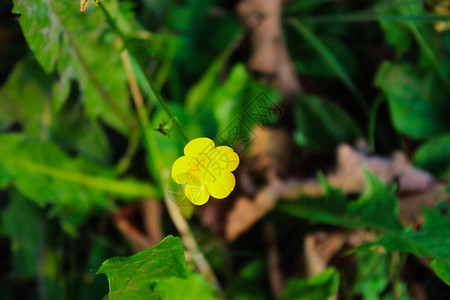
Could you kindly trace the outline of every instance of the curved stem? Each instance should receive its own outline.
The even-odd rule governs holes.
[[[186,219],[181,214],[180,209],[171,195],[166,191],[164,195],[164,199],[170,216],[174,224],[181,236],[184,244],[190,256],[199,270],[203,275],[216,289],[221,294],[221,290],[218,281],[213,271],[198,245]],[[143,127],[143,134],[146,141],[147,153],[149,156],[151,153],[153,139],[150,135],[153,131],[146,130],[149,128],[148,114],[143,102],[143,97],[139,89],[138,85],[131,63],[131,57],[127,49],[120,54],[129,83],[132,95],[137,111],[140,122]],[[168,172],[161,172],[159,180],[162,187],[169,179],[167,178]]]
[[[104,14],[108,23],[116,34],[117,34],[122,41],[125,49],[127,49],[129,59],[134,62],[145,81],[146,86],[149,93],[149,97],[153,102],[158,102],[170,118],[173,119],[177,127],[186,143],[189,142],[189,139],[184,131],[182,123],[179,120],[172,112],[168,106],[166,102],[158,92],[154,89],[150,83],[151,82],[147,74],[143,70],[142,66],[138,64],[136,59],[131,50],[128,46],[128,42],[126,37],[123,32],[119,29],[114,20],[102,2],[98,2],[98,5]],[[139,108],[137,108],[138,112],[139,114]]]

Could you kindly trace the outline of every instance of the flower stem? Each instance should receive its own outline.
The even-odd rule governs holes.
[[[198,269],[203,275],[214,287],[218,293],[222,293],[216,277],[212,269],[197,243],[188,223],[181,214],[180,209],[169,193],[165,192],[164,195],[164,199],[170,216],[175,226],[182,237],[183,243],[187,250],[187,252],[194,262]],[[154,131],[145,130],[149,125],[148,114],[143,102],[143,96],[139,89],[138,85],[131,63],[129,51],[125,50],[121,53],[121,57],[129,84],[133,100],[134,100],[140,122],[143,127],[143,134],[146,141],[147,154],[150,155],[153,148],[153,139],[151,135]],[[160,172],[160,182],[162,187],[170,179],[166,176],[168,172]]]

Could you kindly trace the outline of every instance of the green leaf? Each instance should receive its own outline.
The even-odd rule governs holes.
[[[57,69],[59,73],[59,83],[54,86],[53,90],[56,109],[60,108],[68,94],[71,79],[75,79],[78,83],[80,88],[80,95],[88,114],[92,118],[101,117],[105,122],[124,133],[133,125],[133,120],[130,107],[127,98],[128,93],[125,74],[119,59],[119,53],[111,45],[111,36],[105,35],[108,30],[107,24],[100,10],[91,9],[85,14],[80,13],[73,2],[53,0],[14,0],[13,13],[21,14],[19,20],[25,37],[30,47],[34,52],[38,61],[46,72],[50,73]],[[107,5],[114,6],[116,2]]]
[[[431,267],[435,270],[438,276],[448,283],[450,279],[450,260],[449,256],[450,242],[450,219],[434,211],[429,210],[425,211],[426,219],[422,231],[414,232],[408,229],[402,229],[397,221],[398,209],[398,202],[394,186],[387,187],[373,175],[365,171],[366,179],[366,187],[360,198],[354,202],[349,202],[341,192],[326,185],[326,196],[318,199],[310,198],[302,198],[295,202],[285,202],[280,204],[278,208],[292,215],[314,221],[332,224],[351,228],[362,227],[378,230],[383,234],[380,240],[370,245],[382,245],[388,252],[397,251],[407,252],[432,259]]]
[[[330,101],[326,101],[316,96],[304,96],[299,101],[295,111],[296,130],[294,134],[294,138],[298,145],[317,151],[332,152],[339,143],[346,142],[352,142],[362,135],[358,126],[348,114],[337,105]]]
[[[187,279],[176,278],[176,277],[171,278],[162,280],[157,284],[155,288],[155,292],[159,295],[162,300],[177,300],[181,299],[186,300],[214,300],[219,298],[214,296],[214,290],[207,282],[202,275],[190,272]]]
[[[294,202],[283,202],[278,207],[282,210],[292,215],[318,222],[324,222],[346,227],[367,227],[384,231],[392,232],[396,232],[400,230],[397,218],[398,205],[395,190],[395,186],[387,186],[368,171],[364,171],[366,185],[363,193],[357,201],[349,202],[344,194],[340,191],[331,187],[324,182],[326,191],[325,197],[319,199],[313,198],[302,198]],[[379,213],[383,210],[383,214]]]
[[[379,21],[380,25],[383,30],[385,34],[384,36],[388,43],[394,47],[399,55],[404,54],[411,46],[411,39],[410,35],[408,31],[407,25],[401,22],[394,22],[381,19]]]
[[[447,89],[434,75],[427,71],[422,70],[406,64],[393,64],[388,62],[384,62],[379,69],[375,79],[376,86],[382,89],[388,100],[391,116],[393,123],[397,130],[414,138],[418,138],[431,137],[450,130],[450,122],[448,117],[450,110],[446,96],[448,94]]]
[[[41,132],[42,126],[42,116],[50,100],[50,81],[44,72],[34,59],[25,59],[18,62],[0,91],[0,131],[10,126],[14,123],[20,123],[28,134],[36,136]]]
[[[135,254],[129,257],[119,257],[111,258],[105,261],[100,268],[97,274],[105,274],[108,278],[110,285],[109,299],[114,300],[118,299],[122,300],[131,299],[157,299],[150,287],[153,284],[157,283],[163,279],[176,277],[186,279],[188,275],[186,267],[183,248],[180,239],[172,236],[168,236],[155,246]]]
[[[280,95],[276,90],[254,80],[247,72],[243,64],[236,64],[231,71],[226,81],[214,90],[207,108],[203,111],[201,116],[207,116],[208,110],[213,112],[217,125],[217,130],[213,133],[217,144],[226,144],[232,147],[241,149],[246,147],[254,137],[251,131],[256,126],[270,126],[275,124],[284,111],[277,105],[281,99]]]
[[[416,255],[428,257],[432,260],[430,265],[439,277],[449,285],[450,285],[450,219],[446,216],[442,215],[438,212],[433,210],[425,210],[425,221],[423,227],[420,231],[416,232],[410,230],[406,230],[400,234],[388,234],[380,239],[379,243],[389,252],[398,251],[412,253]]]
[[[338,292],[339,286],[339,273],[333,268],[329,268],[323,272],[309,279],[293,279],[289,280],[285,289],[285,290],[279,299],[283,300],[303,300],[322,300],[329,299],[334,296]]]
[[[92,120],[85,116],[82,108],[78,103],[67,105],[57,112],[51,109],[51,95],[49,91],[52,83],[51,76],[47,76],[34,59],[24,59],[17,64],[5,84],[0,91],[0,130],[7,128],[16,123],[23,127],[28,136],[37,137],[48,137],[52,140],[64,146],[64,148],[72,152],[74,151],[90,159],[100,162],[109,162],[110,150],[107,138],[98,121]]]
[[[201,106],[205,104],[214,89],[219,83],[219,77],[220,71],[227,57],[227,52],[224,52],[217,57],[202,77],[189,91],[186,97],[186,110],[189,112],[193,112],[196,110],[201,108]]]
[[[317,52],[321,55],[323,59],[328,65],[331,70],[347,87],[355,96],[359,103],[357,103],[364,112],[368,110],[367,105],[361,93],[357,87],[353,82],[350,76],[347,72],[345,68],[339,61],[334,54],[308,27],[303,25],[302,23],[295,19],[290,19],[291,24],[304,38],[311,46],[315,48]]]
[[[85,157],[90,160],[97,162],[106,163],[110,162],[112,148],[111,147],[105,132],[103,128],[98,120],[92,120],[85,116],[80,105],[67,105],[62,109],[53,115],[50,126],[51,135],[51,140],[60,145],[66,150],[70,152],[75,152]]]
[[[248,85],[249,77],[244,65],[240,64],[236,64],[232,69],[226,82],[215,89],[211,96],[209,107],[211,107],[218,124],[218,131],[220,132],[230,125],[234,119],[242,113],[242,96],[245,90]]]
[[[429,139],[426,143],[419,147],[415,153],[413,160],[415,165],[421,168],[429,171],[435,174],[444,176],[450,174],[450,134],[446,134],[444,135]]]
[[[415,21],[436,21],[449,16],[427,15],[423,3],[411,1],[412,2],[395,5],[376,8],[377,15],[376,17],[380,22],[382,28],[389,43],[396,48],[400,56],[410,49],[411,41],[410,34],[414,37],[420,48],[422,57],[421,58],[424,66],[431,66],[439,73],[441,72],[440,61],[438,57],[440,38],[429,23]],[[393,22],[395,21],[403,21],[401,22]]]
[[[0,175],[13,183],[18,190],[24,195],[40,205],[51,204],[56,205],[55,212],[59,211],[64,212],[70,207],[71,216],[75,217],[77,213],[86,214],[95,207],[101,207],[112,208],[114,204],[108,199],[108,195],[115,195],[124,198],[157,196],[157,190],[149,184],[130,179],[115,180],[113,171],[95,164],[82,158],[71,159],[55,145],[34,140],[29,140],[22,135],[14,134],[0,135]]]

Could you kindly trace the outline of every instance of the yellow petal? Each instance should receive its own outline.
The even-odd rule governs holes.
[[[227,146],[220,146],[215,148],[207,155],[210,159],[212,164],[217,168],[223,169],[227,171],[232,171],[236,170],[236,169],[239,164],[239,157],[235,151],[231,148]]]
[[[216,178],[216,180],[212,181],[206,181],[206,185],[209,193],[215,198],[220,199],[226,198],[233,190],[235,186],[236,182],[234,175],[230,172],[226,172],[220,177]]]
[[[189,179],[185,186],[185,194],[186,196],[193,204],[197,205],[201,205],[205,204],[208,200],[210,196],[210,195],[207,189],[196,177],[191,177],[193,178]]]
[[[171,174],[174,181],[179,184],[185,184],[191,176],[188,172],[190,164],[192,159],[190,157],[182,156],[175,161],[172,166],[172,170]]]
[[[184,150],[184,154],[187,156],[194,156],[201,153],[207,153],[213,149],[215,145],[213,141],[211,139],[207,138],[198,138],[191,141],[185,146]]]

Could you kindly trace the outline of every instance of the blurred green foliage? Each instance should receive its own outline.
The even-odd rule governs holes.
[[[387,153],[399,148],[408,153],[415,166],[425,169],[444,182],[450,173],[450,104],[448,100],[450,65],[450,31],[438,32],[432,27],[434,21],[450,21],[448,16],[436,15],[432,10],[437,1],[372,1],[294,0],[283,5],[282,24],[287,47],[295,70],[301,79],[305,92],[297,98],[286,101],[278,90],[258,81],[245,66],[248,56],[248,36],[236,16],[235,3],[216,0],[155,1],[151,0],[103,0],[98,8],[91,3],[83,14],[79,12],[77,0],[15,0],[8,6],[0,5],[11,23],[11,32],[21,29],[26,45],[2,40],[2,64],[10,67],[9,74],[2,74],[0,94],[0,173],[2,277],[0,281],[0,299],[99,299],[108,293],[107,275],[110,299],[215,299],[223,296],[233,299],[272,299],[264,238],[257,233],[258,225],[232,244],[227,244],[222,237],[201,225],[194,207],[184,207],[183,212],[200,235],[208,236],[199,245],[212,261],[224,292],[217,290],[185,260],[181,240],[170,236],[154,247],[128,257],[109,257],[130,255],[130,245],[114,226],[110,216],[132,201],[150,198],[161,200],[169,187],[171,165],[182,153],[185,141],[179,125],[190,139],[206,135],[221,144],[231,132],[242,132],[241,138],[249,138],[256,124],[286,129],[295,143],[294,154],[317,154],[329,160],[340,143],[352,143],[362,138],[369,140],[373,151]],[[428,271],[427,279],[450,285],[450,220],[443,201],[437,208],[425,210],[423,227],[418,230],[400,225],[398,220],[399,200],[395,185],[385,185],[372,174],[366,173],[366,189],[356,200],[323,182],[327,194],[321,198],[302,197],[296,201],[281,201],[273,212],[262,220],[277,223],[280,249],[294,252],[305,234],[329,226],[367,229],[377,238],[376,242],[353,249],[350,276],[336,265],[309,279],[301,278],[296,260],[286,261],[286,284],[280,299],[327,299],[337,294],[344,299],[410,299],[409,284],[399,275],[407,257],[423,257],[437,276]],[[260,96],[283,113],[261,116],[261,105],[253,105]],[[144,95],[142,108],[133,101],[131,75]],[[175,231],[163,212],[164,231],[171,234]],[[244,161],[249,149],[238,149]],[[283,223],[277,222],[276,214],[282,214]],[[445,300],[446,292],[436,290]],[[324,164],[317,162],[316,172]],[[379,253],[380,246],[388,253]]]

